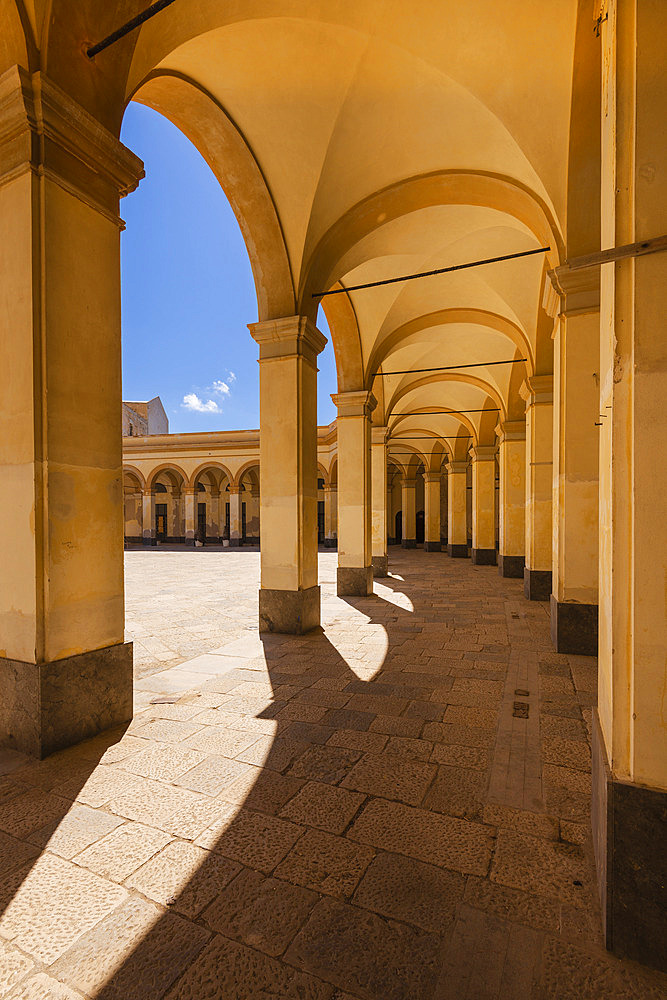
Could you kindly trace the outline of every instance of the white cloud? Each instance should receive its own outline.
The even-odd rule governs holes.
[[[228,370],[228,378],[230,382],[234,382],[235,381],[237,377],[233,371]]]
[[[229,395],[231,391],[229,385],[225,381],[219,380],[215,380],[211,388],[213,392],[216,392],[222,395]]]
[[[203,413],[220,413],[221,409],[216,401],[210,399],[205,402],[195,393],[185,394],[183,400],[182,407],[191,411]]]

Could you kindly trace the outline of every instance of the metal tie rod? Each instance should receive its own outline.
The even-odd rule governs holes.
[[[312,293],[312,298],[321,298],[327,296],[386,285],[405,281],[442,274],[488,264],[520,258],[550,251],[550,245],[529,250],[491,258],[483,259],[465,263],[407,275],[335,289],[318,293]]]
[[[167,7],[175,1],[173,0],[157,0],[153,4],[99,42],[87,49],[86,54],[91,59],[96,55],[117,41]]]
[[[409,374],[425,373],[441,371],[448,371],[479,367],[486,367],[498,365],[513,364],[526,362],[528,358],[520,358],[518,359],[493,361],[482,363],[474,363],[459,365],[431,367],[432,368],[413,369],[389,372],[376,372],[373,378],[380,376],[402,375]]]
[[[484,408],[460,410],[433,410],[396,412],[392,412],[391,416],[401,417],[408,416],[445,415],[467,414],[472,413],[499,412],[499,408],[495,407]]]

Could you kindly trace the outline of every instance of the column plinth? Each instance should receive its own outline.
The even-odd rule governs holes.
[[[449,462],[446,467],[448,478],[447,486],[448,490],[448,538],[447,551],[449,556],[455,558],[467,558],[469,554],[467,540],[466,512],[467,462]]]

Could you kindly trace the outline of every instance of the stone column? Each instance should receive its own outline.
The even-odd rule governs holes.
[[[325,484],[324,489],[325,534],[324,545],[331,548],[336,547],[336,524],[337,502],[337,484]]]
[[[467,462],[449,462],[446,467],[448,475],[448,543],[447,550],[450,557],[466,558],[468,554],[466,515],[467,491]]]
[[[143,172],[141,162],[95,119],[41,73],[31,74],[15,65],[0,77],[0,336],[2,340],[0,374],[0,546],[0,745],[42,757],[132,717],[132,645],[124,642],[123,539],[120,336],[120,237],[119,196],[135,188]]]
[[[593,726],[593,839],[607,946],[619,954],[667,970],[665,943],[665,890],[664,863],[667,805],[667,724],[665,654],[667,647],[667,610],[664,597],[667,574],[667,463],[664,456],[667,386],[665,319],[667,312],[667,255],[663,252],[629,257],[601,266],[600,402],[597,420],[600,438],[598,703]],[[603,100],[602,131],[602,247],[620,247],[640,243],[667,232],[664,110],[667,103],[667,77],[656,69],[667,47],[667,26],[664,4],[616,1],[602,27]]]
[[[259,597],[259,630],[301,634],[318,626],[320,621],[320,592],[318,584],[317,507],[317,358],[327,340],[306,317],[293,316],[252,324],[249,328],[260,349],[260,496],[261,582]]]
[[[404,477],[401,484],[402,494],[402,538],[401,545],[405,548],[416,548],[416,500],[415,496],[416,488],[416,480]]]
[[[525,501],[526,497],[525,476],[526,450],[526,430],[524,421],[506,421],[497,426],[499,470],[499,545],[498,566],[500,575],[507,578],[523,578],[525,559]]]
[[[522,385],[520,392],[526,403],[526,475],[524,595],[531,600],[550,600],[552,580],[552,504],[553,482],[553,378],[550,374],[529,377]]]
[[[441,472],[424,472],[425,507],[425,532],[424,551],[441,551],[441,524],[440,519],[441,487]]]
[[[395,522],[393,506],[393,490],[390,484],[388,486],[386,500],[387,521],[388,539],[388,544],[396,544],[396,539],[394,534],[395,530]]]
[[[371,431],[370,416],[377,402],[370,391],[364,390],[331,395],[338,410],[337,429],[338,463],[338,553],[337,592],[339,596],[366,596],[373,593],[373,583],[371,543]]]
[[[171,525],[172,523],[171,537],[177,541],[183,538],[182,513],[181,509],[182,501],[182,496],[180,491],[172,491],[171,496]]]
[[[489,446],[473,446],[470,450],[472,461],[472,563],[478,565],[496,565],[495,512],[495,460],[496,448]]]
[[[597,655],[598,577],[598,434],[600,334],[599,289],[599,268],[571,271],[563,266],[551,274],[555,289],[554,298],[562,306],[554,337],[553,537],[551,612],[551,636],[557,652],[585,655]]]
[[[259,544],[259,509],[260,497],[259,490],[253,489],[250,494],[249,501],[247,508],[247,519],[246,523],[247,535],[248,540],[252,539],[252,544]]]
[[[194,546],[197,522],[196,517],[196,491],[192,488],[184,488],[182,492],[184,498],[185,542],[186,546]]]
[[[216,544],[221,536],[220,519],[220,492],[211,492],[211,498],[209,510],[209,521],[207,534]]]
[[[388,429],[386,426],[372,426],[371,438],[372,488],[372,560],[373,576],[378,577],[386,577],[388,572],[387,531],[387,456],[386,441]]]
[[[155,494],[151,491],[145,491],[142,496],[142,544],[148,546],[156,546],[155,516]]]
[[[242,505],[245,493],[242,485],[232,486],[230,483],[229,492],[230,514],[230,537],[229,541],[230,547],[242,547]]]

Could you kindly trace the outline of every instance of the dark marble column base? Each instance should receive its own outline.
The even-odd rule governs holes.
[[[229,547],[234,548],[240,548],[243,544],[243,540],[240,538],[229,538]]]
[[[567,602],[559,602],[552,593],[550,599],[551,627],[551,637],[555,650],[560,653],[596,656],[598,648],[598,605]]]
[[[473,565],[496,565],[497,559],[497,554],[495,549],[477,549],[473,548],[471,551],[471,557]]]
[[[442,547],[440,542],[430,541],[424,541],[424,551],[431,552],[440,552]]]
[[[259,588],[259,631],[293,634],[302,634],[320,626],[320,586],[315,586],[304,590],[292,591]]]
[[[388,537],[387,540],[387,544],[390,545],[395,545],[400,544],[395,537]]]
[[[386,577],[388,574],[388,556],[372,556],[372,573],[373,577]]]
[[[42,759],[58,750],[78,743],[118,724],[131,720],[133,712],[133,661],[132,642],[114,645],[43,664],[0,658],[0,746],[13,749]]]
[[[186,547],[195,547],[195,541],[194,537],[192,538],[187,538],[187,536],[184,540],[184,543]]]
[[[413,549],[417,547],[416,539],[407,539],[403,538],[400,545],[404,548]]]
[[[505,578],[510,578],[523,579],[524,575],[524,569],[525,561],[524,556],[513,556],[498,554],[498,563],[499,575]]]
[[[333,549],[337,548],[337,538],[325,538],[323,543],[324,547]]]
[[[447,548],[447,552],[450,557],[457,558],[468,558],[469,553],[467,544],[457,543],[448,543]]]
[[[664,847],[667,842],[667,792],[640,785],[614,779],[610,771],[606,749],[597,711],[594,711],[592,750],[592,828],[597,877],[606,947],[621,957],[626,957],[667,972],[667,938],[665,934],[665,886],[667,882],[667,858]]]
[[[365,567],[339,567],[337,569],[337,596],[341,597],[344,596],[368,596],[373,594],[373,571],[371,566]]]
[[[150,547],[157,545],[157,539],[154,537],[144,536],[141,540],[142,545]]]
[[[548,571],[532,570],[524,566],[524,595],[526,599],[537,601],[546,601],[550,599],[552,584],[552,573]]]

